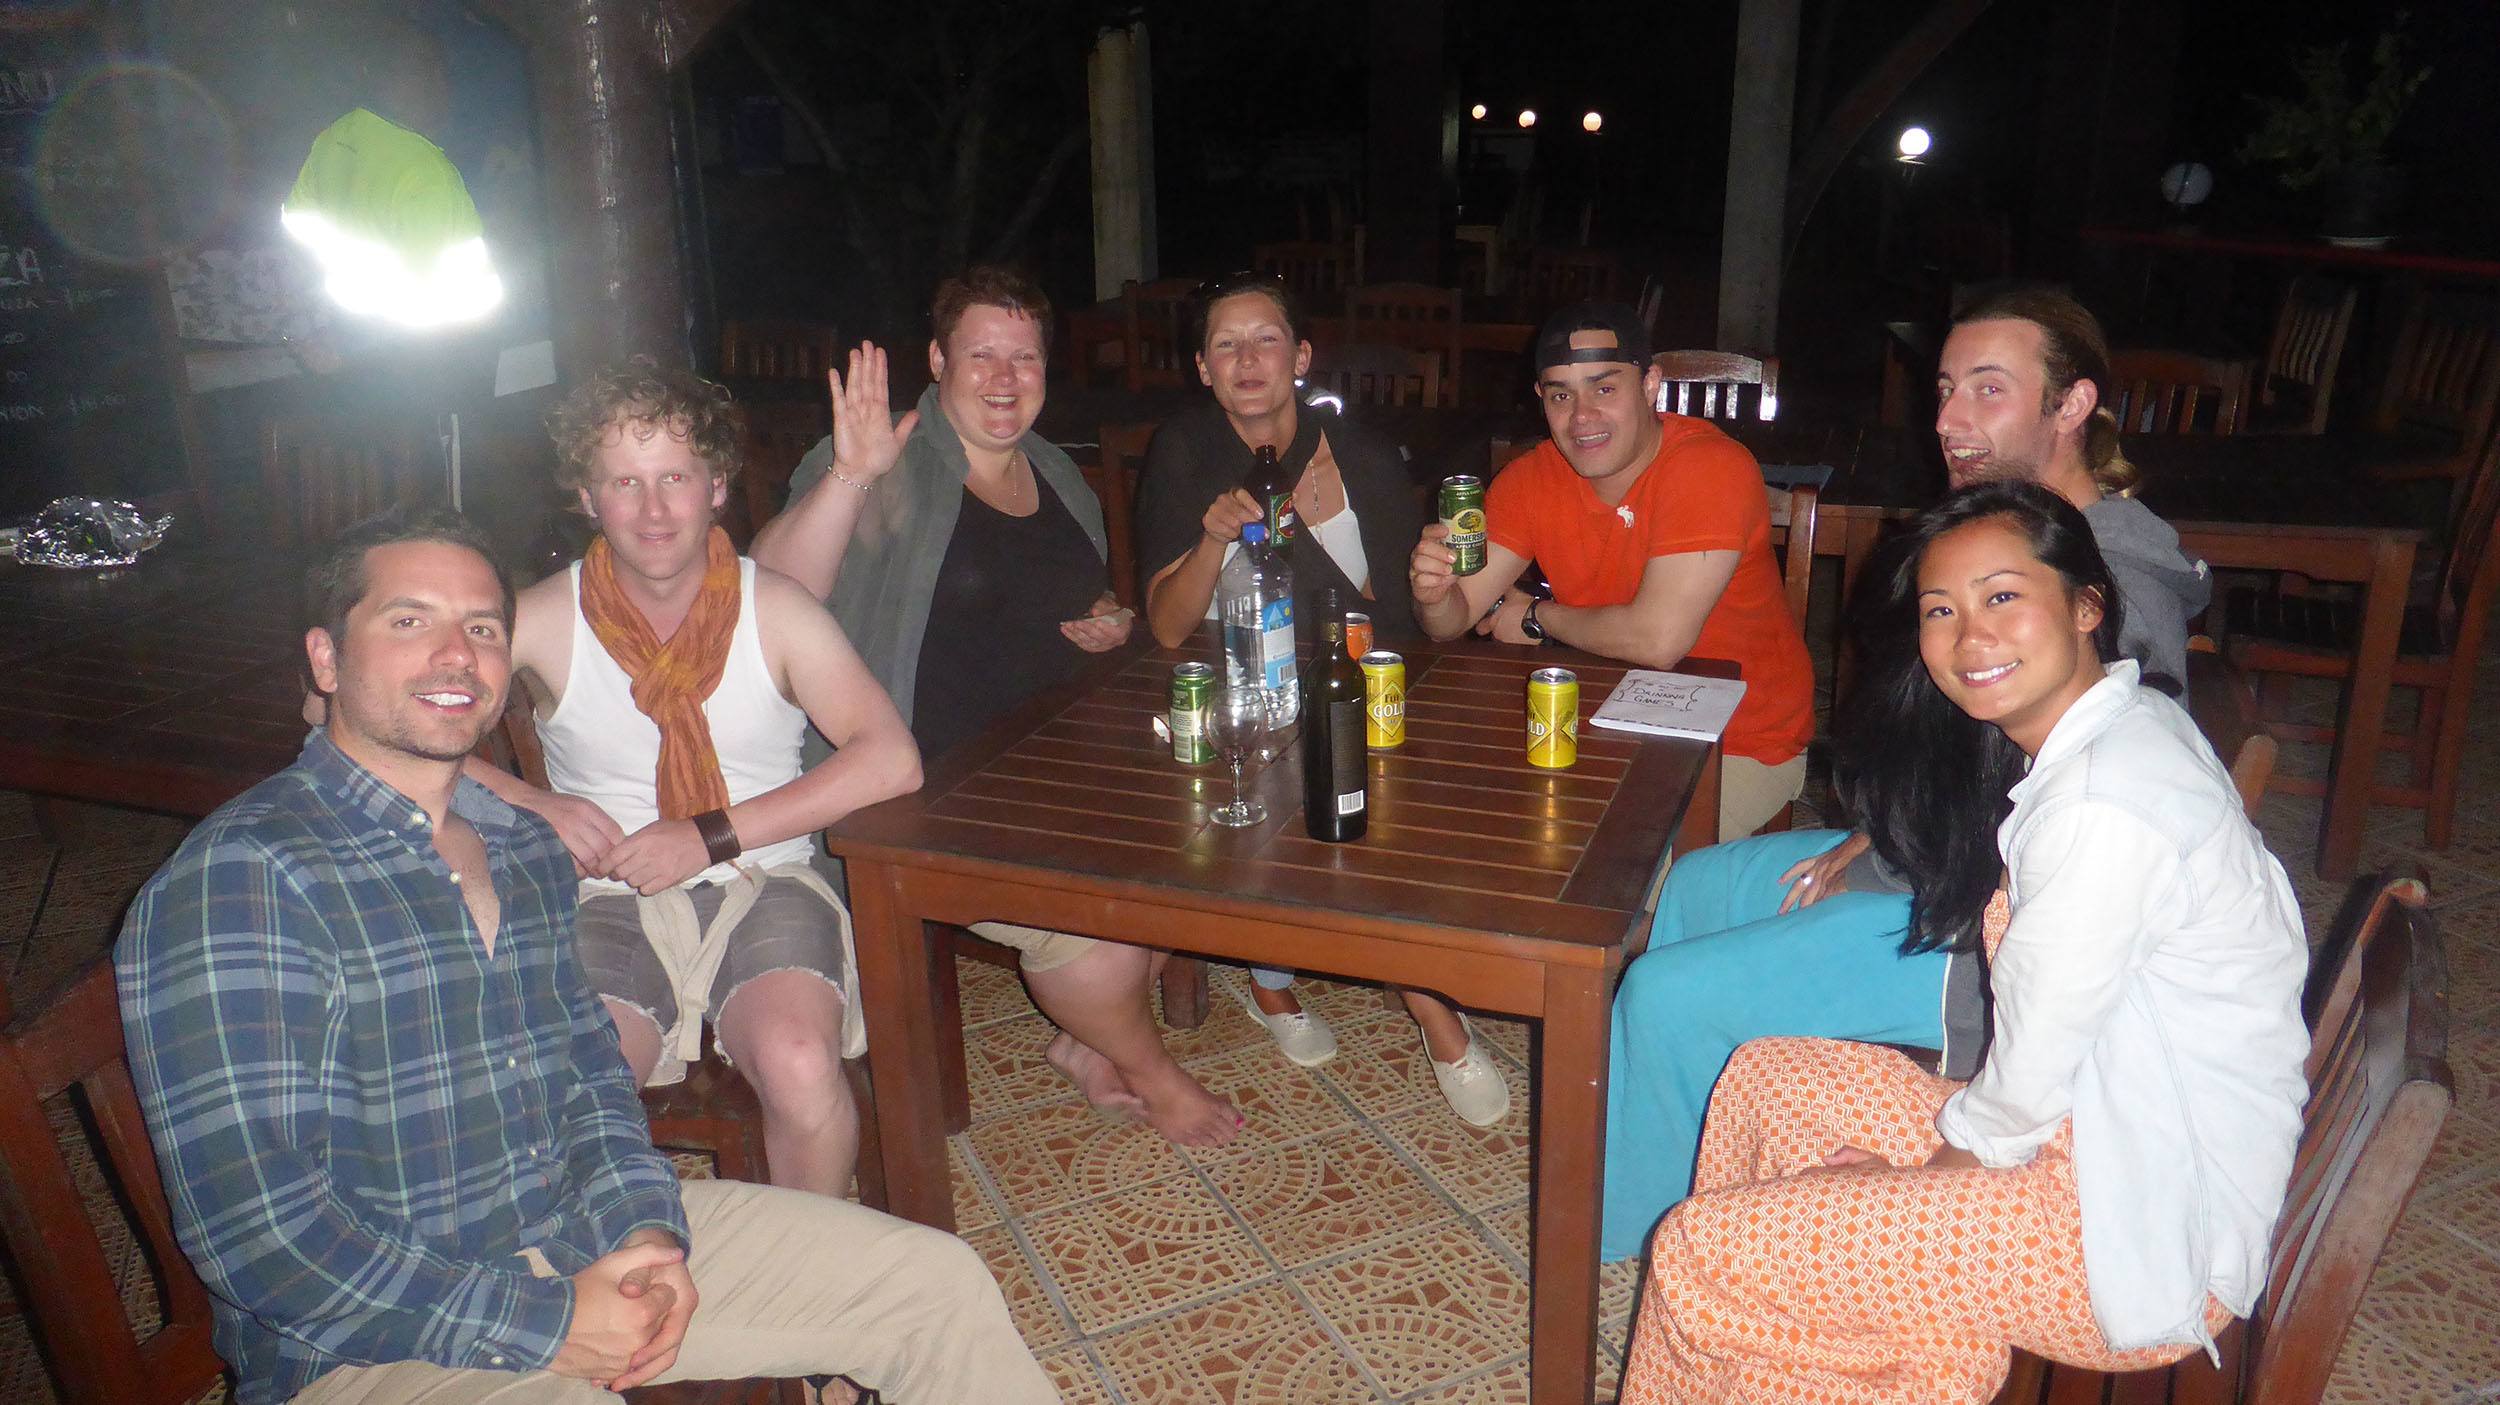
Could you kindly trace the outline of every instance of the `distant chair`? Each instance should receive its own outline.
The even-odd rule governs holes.
[[[737,511],[743,514],[743,523],[732,524],[733,536],[742,525],[748,540],[785,506],[790,478],[799,461],[830,433],[830,404],[823,398],[751,401],[744,405],[744,463],[740,478]]]
[[[1304,240],[1255,245],[1251,265],[1260,271],[1274,274],[1306,304],[1332,304],[1340,300],[1345,291],[1361,281],[1360,258],[1355,246],[1328,241]]]
[[[2110,366],[2115,384],[2104,388],[2103,405],[2115,415],[2124,434],[2237,434],[2253,371],[2248,360],[2220,359],[2167,350],[2122,350],[2111,353]]]
[[[2418,292],[2406,316],[2373,415],[2373,430],[2418,445],[2419,458],[2384,470],[2392,476],[2464,476],[2494,423],[2495,405],[2500,405],[2500,295],[2449,287]]]
[[[822,386],[829,370],[838,365],[840,352],[836,327],[828,323],[788,319],[742,319],[725,321],[721,327],[720,374],[724,379],[806,381]]]
[[[1106,423],[1099,430],[1098,461],[1082,470],[1100,503],[1106,527],[1106,565],[1115,599],[1122,605],[1142,609],[1134,547],[1134,512],[1145,459],[1157,427],[1154,422]]]
[[[1620,261],[1612,252],[1583,248],[1540,247],[1530,250],[1520,281],[1520,292],[1532,306],[1546,311],[1585,299],[1617,299],[1624,278]]]
[[[2356,285],[2307,273],[2293,279],[2286,289],[2269,349],[2256,377],[2256,404],[2249,417],[2249,430],[2314,435],[2325,432],[2333,390],[2358,298]]]
[[[1663,375],[1655,408],[1661,411],[1733,423],[1742,420],[1775,421],[1779,410],[1779,361],[1776,357],[1757,359],[1739,354],[1705,350],[1658,352],[1651,362]],[[1754,388],[1751,397],[1744,395],[1747,387]],[[1750,413],[1743,407],[1749,397]]]
[[[1460,290],[1410,282],[1395,282],[1363,286],[1349,292],[1346,299],[1350,343],[1432,351],[1441,357],[1439,390],[1434,403],[1446,406],[1455,404],[1463,370],[1461,339],[1462,315]]]
[[[1150,388],[1170,388],[1192,383],[1195,348],[1188,345],[1188,305],[1197,283],[1175,277],[1142,284],[1132,279],[1124,284],[1121,296],[1123,335],[1121,346],[1123,376],[1126,388],[1132,392]]]
[[[289,416],[271,420],[262,432],[261,480],[270,544],[283,551],[323,544],[351,524],[393,508],[447,502],[447,476],[439,446],[428,429],[410,420]]]
[[[1442,374],[1440,353],[1432,350],[1373,344],[1358,344],[1332,349],[1321,357],[1312,379],[1336,393],[1347,405],[1429,406],[1441,404]]]

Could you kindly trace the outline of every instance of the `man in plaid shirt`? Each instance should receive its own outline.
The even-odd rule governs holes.
[[[183,1247],[217,1301],[217,1346],[235,1370],[240,1402],[591,1400],[649,1381],[841,1373],[903,1405],[1056,1400],[977,1256],[955,1238],[824,1196],[733,1182],[680,1183],[653,1147],[611,1024],[574,962],[574,865],[551,828],[459,776],[460,763],[499,715],[509,680],[510,597],[473,528],[453,513],[428,513],[353,529],[312,572],[308,656],[330,718],[296,764],[221,809],[194,832],[133,905],[116,952],[127,1043]]]

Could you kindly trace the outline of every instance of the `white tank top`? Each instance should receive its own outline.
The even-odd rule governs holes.
[[[660,740],[658,727],[633,704],[630,678],[600,644],[581,608],[579,562],[569,570],[573,601],[573,635],[567,687],[555,710],[536,719],[551,789],[596,802],[629,836],[658,819],[655,778]],[[741,558],[741,606],[723,676],[703,707],[732,804],[788,784],[802,773],[800,747],[808,722],[804,711],[781,696],[771,678],[756,625],[754,561]],[[808,860],[814,852],[814,836],[805,834],[744,853],[736,864],[713,865],[686,882],[728,882],[739,864],[765,868]],[[583,880],[584,892],[631,892],[624,883],[596,878]]]

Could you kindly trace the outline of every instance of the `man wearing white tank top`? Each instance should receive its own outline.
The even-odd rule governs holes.
[[[637,1080],[673,1082],[700,1053],[702,1025],[712,1023],[717,1050],[755,1086],[763,1107],[772,1181],[839,1197],[850,1186],[859,1127],[840,1061],[862,1051],[847,912],[812,866],[818,831],[856,808],[918,788],[921,762],[910,732],[832,618],[796,583],[737,554],[714,523],[736,469],[736,430],[723,389],[640,360],[600,372],[575,389],[549,420],[560,454],[559,478],[601,532],[584,561],[520,593],[513,639],[513,671],[534,702],[551,790],[474,763],[471,771],[499,795],[550,820],[583,875],[577,942],[585,974],[604,999]],[[815,768],[801,767],[800,741],[812,723],[836,749]]]

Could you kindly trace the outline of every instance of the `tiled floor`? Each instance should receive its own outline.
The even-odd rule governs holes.
[[[958,1225],[994,1268],[1028,1341],[1073,1402],[1495,1402],[1526,1398],[1527,1026],[1481,1020],[1514,1086],[1516,1110],[1505,1124],[1480,1132],[1446,1114],[1410,1022],[1365,989],[1310,982],[1305,996],[1337,1025],[1344,1053],[1318,1071],[1287,1065],[1232,999],[1241,977],[1224,970],[1211,1019],[1172,1044],[1187,1066],[1249,1114],[1250,1131],[1222,1151],[1181,1153],[1145,1129],[1090,1113],[1040,1059],[1048,1029],[1006,972],[971,962],[962,971],[976,1125],[954,1143]],[[2459,1402],[2500,1399],[2500,847],[2500,813],[2485,800],[2500,780],[2500,708],[2482,708],[2468,756],[2457,840],[2443,854],[2422,853],[2419,815],[2385,810],[2374,817],[2367,862],[2421,870],[2430,881],[2452,968],[2450,1057],[2458,1098],[2445,1135],[2361,1307],[2328,1396],[2333,1402]],[[117,911],[182,832],[175,822],[80,809],[65,853],[38,836],[26,798],[0,792],[0,976],[30,1002],[108,942]],[[2266,802],[2262,825],[2296,879],[2315,937],[2342,893],[2309,873],[2318,803],[2277,795]],[[41,1372],[12,1313],[0,1318],[0,1402],[45,1399]],[[1603,1282],[1601,1367],[1610,1393],[1633,1301],[1633,1273],[1618,1265]],[[2313,775],[2324,763],[2317,748],[2290,747],[2283,772]],[[2483,678],[2481,701],[2500,701],[2500,668]],[[36,902],[56,853],[62,854],[46,903]]]

